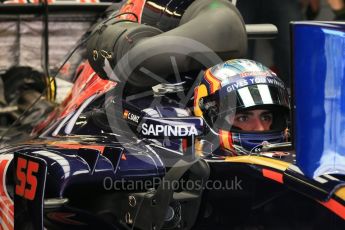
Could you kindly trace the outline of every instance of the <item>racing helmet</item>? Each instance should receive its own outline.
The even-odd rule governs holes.
[[[279,79],[275,73],[263,65],[255,61],[244,59],[233,59],[212,67],[206,70],[199,86],[195,88],[194,97],[194,112],[196,116],[202,116],[216,136],[219,148],[217,148],[221,154],[230,155],[238,155],[261,151],[260,150],[263,145],[284,142],[288,140],[288,121],[290,108],[288,92],[282,80]],[[244,130],[234,125],[229,117],[233,117],[238,113],[242,113],[252,110],[258,110],[269,111],[272,117],[269,129],[265,130]]]

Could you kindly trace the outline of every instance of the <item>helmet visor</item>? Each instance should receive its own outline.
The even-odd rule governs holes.
[[[287,93],[285,89],[277,86],[264,84],[258,84],[254,85],[247,86],[225,94],[221,92],[219,103],[219,115],[225,115],[230,112],[231,113],[235,113],[248,108],[265,108],[282,107],[289,110],[289,98]]]
[[[258,84],[254,85],[251,85],[229,92],[222,96],[222,92],[220,90],[219,101],[219,110],[217,116],[217,122],[213,123],[218,127],[229,130],[241,130],[241,128],[232,123],[230,118],[234,118],[236,115],[245,111],[254,110],[266,110],[268,111],[261,116],[263,120],[266,120],[269,115],[272,122],[269,126],[269,130],[284,130],[287,126],[287,118],[289,110],[289,99],[287,91],[283,88],[278,86],[265,84]]]

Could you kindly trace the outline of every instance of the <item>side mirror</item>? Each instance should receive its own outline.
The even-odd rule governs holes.
[[[174,138],[178,139],[179,138],[193,137],[202,136],[205,131],[205,123],[203,119],[198,117],[161,118],[143,117],[140,123],[137,128],[139,135],[144,138],[157,139],[162,139],[165,137]]]

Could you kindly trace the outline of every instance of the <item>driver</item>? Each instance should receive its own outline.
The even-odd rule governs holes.
[[[216,137],[217,147],[214,153],[224,155],[237,155],[246,154],[259,151],[261,146],[270,143],[279,143],[287,141],[288,135],[287,131],[289,112],[290,111],[288,94],[283,82],[278,78],[276,74],[266,67],[259,63],[251,60],[243,59],[234,59],[217,65],[206,70],[203,78],[199,86],[195,89],[194,100],[194,112],[196,116],[203,116],[208,125],[211,129],[212,133],[217,133]],[[213,137],[212,144],[216,144]]]

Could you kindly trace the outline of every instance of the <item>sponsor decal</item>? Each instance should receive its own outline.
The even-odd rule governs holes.
[[[228,86],[227,86],[226,90],[227,88],[227,92],[231,92],[238,89],[249,85],[249,83],[244,79],[243,79],[236,81],[237,82],[231,84]]]
[[[242,77],[252,76],[265,77],[274,75],[274,73],[270,71],[247,71],[249,72],[244,72],[239,74],[241,78]]]
[[[132,121],[136,123],[139,123],[140,116],[128,111],[129,110],[125,110],[123,114],[123,117],[124,119]]]
[[[227,92],[231,92],[243,87],[248,86],[254,84],[268,84],[280,87],[280,88],[284,88],[284,84],[281,80],[276,77],[269,76],[265,77],[263,76],[260,76],[256,77],[247,77],[240,79],[233,83],[228,84],[230,85],[224,85],[226,86],[226,90]]]
[[[170,136],[183,137],[195,135],[198,135],[198,132],[195,126],[181,125],[173,125],[175,126],[169,125],[163,125],[159,124],[159,125],[148,124],[144,123],[142,126],[141,132],[143,135],[150,136]]]

